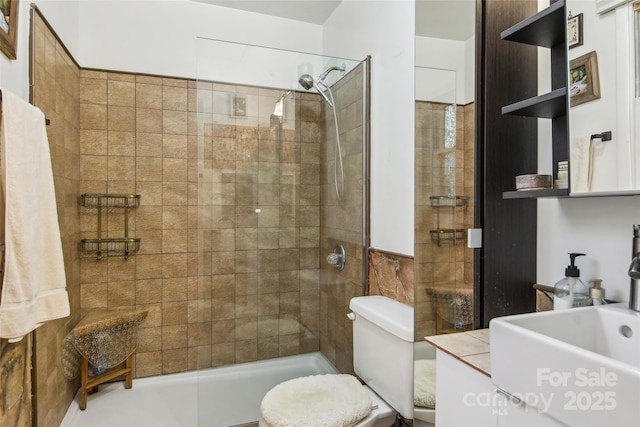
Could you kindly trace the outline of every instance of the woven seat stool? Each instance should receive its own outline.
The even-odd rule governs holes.
[[[125,389],[131,389],[133,379],[133,358],[137,342],[137,327],[146,317],[148,313],[145,309],[132,311],[100,311],[88,313],[68,335],[67,339],[75,348],[81,357],[80,362],[81,387],[80,394],[80,410],[86,409],[87,403],[87,394],[98,390],[100,384],[122,378],[125,382]]]

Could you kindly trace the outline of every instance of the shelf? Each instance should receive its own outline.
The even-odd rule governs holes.
[[[469,196],[430,196],[430,203],[432,207],[463,207],[467,206],[469,200]]]
[[[556,197],[569,197],[569,190],[565,188],[566,189],[544,189],[540,190],[520,191],[511,191],[503,192],[503,199],[518,199],[533,198]]]
[[[501,34],[501,39],[531,45],[550,48],[564,43],[566,39],[567,23],[565,13],[565,0],[558,0],[547,8],[505,30]]]
[[[524,100],[502,107],[502,114],[552,119],[558,117],[566,115],[567,111],[567,89],[563,87],[548,93]]]
[[[81,206],[88,208],[137,208],[140,204],[140,195],[130,194],[95,194],[85,193],[80,196]]]
[[[105,257],[124,257],[126,260],[130,255],[134,255],[139,249],[141,240],[140,238],[101,238],[97,239],[81,239],[81,251],[84,257],[96,258],[98,260]]]
[[[140,238],[129,238],[129,209],[139,207],[140,203],[140,195],[130,194],[95,194],[85,193],[80,195],[80,205],[86,208],[96,209],[97,233],[96,238],[90,239],[82,239],[80,245],[80,251],[83,257],[93,257],[97,260],[107,257],[123,257],[126,259],[131,255],[135,254],[140,248]],[[123,215],[123,220],[124,236],[116,238],[103,238],[103,211],[108,211],[112,209],[122,209]]]
[[[438,229],[436,230],[430,230],[431,239],[439,245],[443,242],[450,241],[462,241],[466,240],[467,229]]]

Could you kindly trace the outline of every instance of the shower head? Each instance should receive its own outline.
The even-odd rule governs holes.
[[[329,106],[333,107],[333,103],[331,101],[324,92],[329,89],[322,80],[317,82],[308,74],[303,74],[299,79],[299,83],[305,90],[309,90],[315,87],[317,92],[322,96]]]
[[[306,90],[310,90],[314,85],[314,81],[311,75],[307,74],[303,74],[299,79],[299,84]]]

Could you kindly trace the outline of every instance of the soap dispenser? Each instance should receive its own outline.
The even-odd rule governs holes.
[[[576,257],[586,255],[581,253],[570,253],[570,264],[565,270],[565,277],[554,285],[554,302],[553,306],[554,310],[586,306],[591,305],[591,300],[588,289],[580,278],[580,272],[575,263]]]
[[[598,279],[592,281],[592,287],[589,288],[589,296],[592,300],[593,305],[602,305],[607,304],[605,297],[605,290],[601,284],[602,280]]]

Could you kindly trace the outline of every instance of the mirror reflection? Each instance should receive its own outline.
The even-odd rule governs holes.
[[[584,0],[567,0],[570,110],[569,116],[570,152],[570,181],[572,194],[607,192],[637,192],[640,188],[640,174],[636,171],[640,161],[640,135],[637,128],[639,110],[636,85],[637,80],[635,63],[638,58],[637,34],[638,30],[638,12],[633,4],[622,1],[617,2]]]
[[[414,303],[415,340],[414,363],[414,426],[426,426],[435,424],[435,348],[423,340],[425,336],[463,331],[473,328],[473,249],[466,248],[466,229],[473,227],[474,155],[475,4],[472,0],[450,1],[425,1],[416,1],[415,135],[415,198]]]
[[[471,329],[473,316],[473,250],[466,248],[466,230],[473,226],[474,106],[475,62],[475,4],[472,0],[452,1],[416,1],[415,145],[416,171],[415,222],[415,340],[420,343],[424,336]]]
[[[457,332],[472,329],[473,317],[473,250],[466,247],[466,232],[473,224],[473,124],[474,104],[458,105],[455,90],[457,75],[456,71],[428,68],[416,68],[416,137],[416,249],[415,254],[416,276],[415,315],[417,340],[428,335]]]

